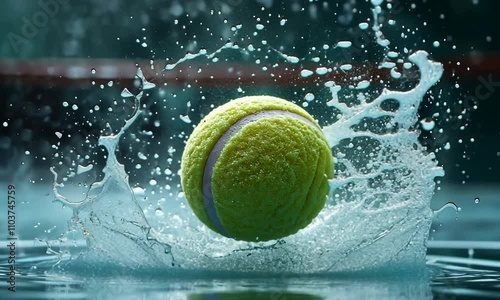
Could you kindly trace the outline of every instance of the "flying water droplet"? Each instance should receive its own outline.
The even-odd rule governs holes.
[[[139,186],[138,187],[134,187],[132,190],[135,196],[140,197],[144,197],[145,195],[145,189]]]
[[[78,165],[77,172],[77,174],[81,174],[89,171],[93,169],[93,164],[90,164],[86,166]]]
[[[315,97],[313,93],[307,93],[305,97],[305,100],[309,101],[309,102],[315,99]]]
[[[369,87],[370,86],[370,82],[368,80],[364,80],[362,81],[361,81],[357,84],[356,89],[365,89]]]
[[[307,69],[303,69],[302,71],[301,69],[300,75],[305,78],[310,76],[314,74],[313,73],[312,71]]]
[[[468,255],[469,259],[473,259],[474,254],[474,250],[475,249],[472,248],[468,249]]]
[[[343,48],[348,48],[352,46],[352,42],[348,41],[341,41],[337,43],[336,47]]]
[[[191,124],[191,121],[188,115],[180,115],[179,118],[184,122],[189,124],[190,122]]]
[[[287,56],[287,60],[292,63],[297,63],[299,62],[299,58],[294,56]]]
[[[402,74],[396,70],[398,69],[396,68],[392,68],[390,72],[391,77],[395,79],[398,79],[402,77]]]
[[[331,71],[332,70],[325,67],[320,67],[316,69],[316,73],[319,75],[323,75]]]
[[[435,215],[437,215],[441,213],[443,211],[450,208],[456,210],[454,211],[459,212],[459,208],[456,204],[452,202],[448,202],[439,209],[440,210],[433,211]]]
[[[430,131],[434,129],[435,125],[435,123],[433,119],[429,117],[422,120],[420,122],[422,129],[426,131]]]
[[[341,65],[340,68],[341,70],[346,71],[352,70],[352,65],[350,64],[343,64],[345,65]]]
[[[369,24],[365,22],[361,22],[363,23],[359,23],[359,25],[358,25],[361,30],[366,30],[369,26]]]
[[[131,97],[135,97],[134,96],[127,88],[124,88],[121,93],[121,97],[127,98]]]

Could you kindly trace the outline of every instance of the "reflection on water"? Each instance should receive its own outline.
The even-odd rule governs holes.
[[[88,298],[109,299],[240,299],[271,299],[275,300],[306,299],[434,299],[494,298],[500,296],[500,265],[498,261],[441,256],[429,256],[428,263],[429,268],[413,273],[408,272],[356,273],[347,274],[274,276],[267,274],[247,274],[228,272],[213,273],[201,272],[189,272],[173,274],[166,274],[161,270],[134,271],[129,269],[105,269],[104,265],[101,274],[89,276],[84,269],[64,270],[63,264],[53,267],[57,257],[42,254],[43,247],[33,247],[18,262],[17,289],[16,294],[6,292],[7,284],[4,280],[0,281],[0,299],[35,299],[84,299]],[[0,275],[3,279],[8,272],[8,265],[0,264]]]
[[[298,299],[311,300],[315,300],[324,299],[323,297],[307,294],[301,293],[279,292],[278,291],[274,292],[247,291],[246,291],[240,292],[222,292],[210,293],[190,294],[188,297],[189,300],[216,300],[232,300],[263,299],[286,299],[293,300]]]
[[[408,274],[401,274],[397,276],[381,276],[383,280],[375,275],[352,275],[346,274],[334,276],[299,276],[275,277],[263,274],[243,278],[241,274],[227,273],[209,274],[203,273],[178,274],[178,276],[163,276],[160,271],[130,274],[130,270],[92,277],[79,273],[61,275],[60,270],[56,272],[50,268],[50,263],[43,266],[29,269],[31,259],[24,262],[22,268],[28,270],[19,275],[18,280],[19,286],[16,295],[25,298],[52,299],[61,297],[75,299],[91,297],[97,297],[101,299],[112,299],[118,297],[122,299],[155,298],[168,299],[329,299],[333,297],[355,299],[375,296],[386,299],[396,299],[402,295],[408,298],[430,298],[431,293],[429,283],[428,276],[412,276]],[[5,283],[0,283],[1,293],[5,296]],[[2,274],[7,271],[4,265],[0,270]]]

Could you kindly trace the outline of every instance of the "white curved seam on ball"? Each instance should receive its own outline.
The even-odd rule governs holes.
[[[212,149],[206,162],[203,177],[202,195],[206,211],[212,224],[224,235],[228,237],[232,237],[223,226],[216,212],[213,196],[211,182],[213,172],[213,168],[221,153],[228,141],[242,129],[246,125],[252,122],[254,122],[267,117],[282,116],[288,116],[302,121],[314,127],[323,135],[322,130],[315,123],[300,115],[289,111],[279,110],[264,110],[259,112],[245,116],[230,126],[228,130],[221,136]]]

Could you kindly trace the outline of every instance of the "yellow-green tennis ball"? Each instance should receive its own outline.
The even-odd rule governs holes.
[[[329,190],[328,179],[333,178],[333,160],[330,147],[316,121],[304,110],[295,104],[279,98],[267,96],[251,96],[237,99],[217,108],[207,115],[194,130],[188,140],[182,157],[181,168],[181,182],[187,200],[196,216],[211,229],[227,237],[248,241],[263,241],[281,238],[295,233],[309,224],[318,214],[324,206]]]

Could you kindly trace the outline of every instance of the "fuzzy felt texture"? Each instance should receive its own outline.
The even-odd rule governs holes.
[[[203,175],[207,159],[218,140],[235,123],[242,118],[265,110],[278,110],[291,112],[299,115],[314,123],[317,127],[298,119],[287,115],[266,117],[246,125],[228,140],[213,168],[211,183],[214,204],[217,215],[225,230],[235,239],[249,241],[263,241],[277,239],[290,235],[307,226],[317,215],[324,206],[329,190],[328,179],[333,178],[333,160],[330,147],[313,118],[304,110],[295,104],[279,98],[267,96],[250,96],[231,101],[215,109],[201,121],[188,139],[181,162],[181,182],[187,200],[196,216],[211,229],[222,234],[210,220],[203,199]]]

